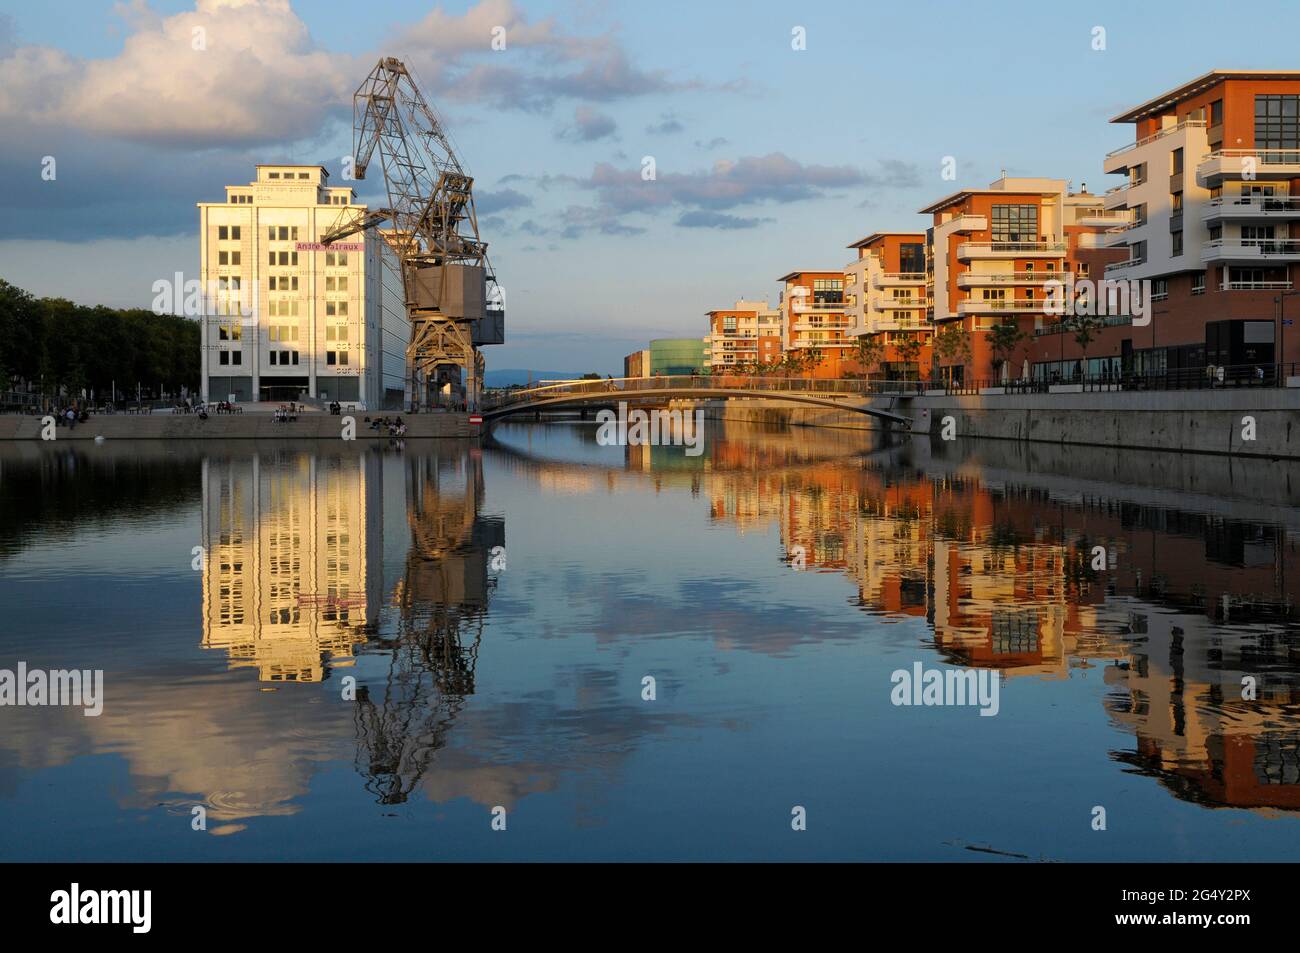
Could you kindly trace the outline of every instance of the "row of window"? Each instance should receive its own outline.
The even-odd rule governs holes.
[[[275,342],[298,341],[300,328],[296,325],[273,325],[268,327],[268,340]],[[242,333],[243,327],[239,323],[227,322],[218,325],[218,339],[222,341],[242,341]],[[349,341],[349,328],[345,326],[335,326],[331,325],[326,327],[326,340],[344,342]]]

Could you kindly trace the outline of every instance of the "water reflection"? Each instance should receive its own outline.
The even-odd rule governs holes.
[[[996,722],[1012,725],[1011,745],[1045,735],[1064,750],[1084,723],[1109,732],[1087,741],[1106,764],[1077,769],[1102,802],[1140,781],[1163,802],[1248,809],[1275,826],[1300,808],[1300,685],[1294,569],[1300,521],[1289,470],[1272,463],[995,443],[882,445],[858,432],[712,425],[699,458],[675,448],[600,448],[593,425],[504,425],[483,449],[449,441],[389,448],[303,443],[0,448],[0,593],[10,608],[0,638],[5,661],[105,667],[112,701],[98,720],[57,711],[9,710],[0,744],[0,797],[48,784],[105,756],[124,759],[129,780],[115,785],[115,810],[185,815],[195,802],[209,807],[216,833],[237,833],[264,817],[307,824],[310,808],[360,799],[386,817],[462,801],[480,808],[555,798],[569,809],[559,828],[571,832],[636,817],[620,845],[671,840],[687,804],[701,817],[692,841],[726,852],[753,831],[728,829],[738,804],[805,777],[848,798],[943,747],[940,729],[886,707],[887,671],[915,660],[999,670],[1012,686]],[[930,823],[948,803],[939,767],[889,799],[909,824]],[[984,794],[1024,785],[1020,775],[998,776],[987,736],[960,733]],[[718,767],[749,748],[757,752],[729,798],[709,800]],[[864,821],[848,842],[859,846],[907,824]],[[659,673],[666,703],[644,704],[639,679]],[[491,566],[512,521],[511,572]],[[852,670],[855,694],[824,692],[840,670]],[[1133,849],[1155,851],[1171,833],[1137,835]],[[108,811],[87,821],[90,841],[117,819]],[[322,795],[322,779],[338,767],[347,785]],[[1068,789],[1070,774],[1046,769],[1041,781]],[[408,848],[369,831],[391,856]],[[564,856],[562,835],[536,856]],[[11,828],[43,823],[35,806]],[[199,573],[189,572],[192,546],[204,547]],[[870,778],[857,766],[870,749]]]

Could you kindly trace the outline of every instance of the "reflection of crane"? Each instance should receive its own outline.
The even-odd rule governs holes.
[[[489,548],[505,542],[502,522],[478,515],[483,493],[481,460],[469,462],[463,495],[440,486],[439,460],[424,458],[407,460],[407,507],[412,536],[405,573],[393,599],[400,611],[397,637],[370,641],[366,651],[385,650],[390,657],[388,678],[381,688],[364,686],[358,692],[355,720],[358,746],[356,763],[369,791],[384,805],[403,803],[420,782],[437,752],[446,745],[451,728],[475,688],[475,672],[490,594],[495,582],[488,574]]]
[[[483,364],[477,345],[503,343],[504,315],[500,292],[487,257],[487,243],[480,240],[472,191],[473,178],[464,171],[438,116],[426,102],[410,73],[400,59],[383,57],[354,94],[354,153],[356,178],[363,179],[372,157],[378,152],[388,192],[389,207],[364,213],[358,210],[321,236],[324,246],[388,220],[390,227],[381,233],[399,260],[411,334],[407,355],[411,402],[423,403],[423,386],[452,370],[466,369],[466,399],[475,406],[481,384]]]

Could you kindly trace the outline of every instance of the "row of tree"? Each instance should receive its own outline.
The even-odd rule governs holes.
[[[761,375],[787,373],[798,375],[811,371],[821,360],[822,352],[814,347],[790,352],[782,358],[770,363],[753,362],[736,366],[736,371]],[[1022,343],[1031,336],[1013,319],[996,324],[990,331],[989,344],[993,354],[991,371],[995,376],[1000,373],[1003,365],[1011,361]],[[972,355],[970,331],[959,322],[951,322],[940,327],[933,339],[933,350],[942,361],[970,362]],[[862,372],[866,373],[879,366],[885,354],[885,345],[878,335],[858,337],[852,352]],[[1102,319],[1086,316],[1064,317],[1064,331],[1072,334],[1074,340],[1083,350],[1085,363],[1088,348],[1102,326]],[[904,364],[915,364],[923,347],[918,339],[909,337],[893,346],[899,359]]]
[[[61,298],[38,298],[0,279],[0,392],[22,390],[53,396],[61,394],[76,397],[93,392],[97,398],[106,398],[113,387],[134,397],[138,384],[143,393],[157,396],[181,394],[183,388],[198,389],[200,374],[200,325],[193,319],[141,309],[119,309],[78,305]]]

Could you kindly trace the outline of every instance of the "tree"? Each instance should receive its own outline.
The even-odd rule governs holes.
[[[1027,333],[1021,329],[1018,322],[1014,318],[1004,320],[993,328],[990,337],[990,343],[995,356],[992,362],[992,369],[994,376],[998,375],[1004,364],[1011,360],[1020,343],[1028,337]]]
[[[1088,347],[1102,327],[1102,321],[1095,316],[1084,314],[1076,314],[1068,321],[1068,326],[1074,332],[1073,337],[1083,352],[1083,376],[1087,376],[1088,359],[1087,355]]]
[[[862,335],[857,338],[855,349],[855,356],[864,374],[873,366],[878,364],[884,354],[884,346],[880,339],[879,335]]]
[[[909,335],[896,345],[897,352],[903,363],[909,365],[916,362],[919,356],[922,346],[920,340]],[[904,380],[907,380],[907,372],[905,368],[904,373]]]
[[[934,348],[941,358],[949,360],[961,359],[963,363],[970,360],[971,354],[970,334],[961,321],[945,323],[939,330],[934,339]]]

